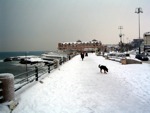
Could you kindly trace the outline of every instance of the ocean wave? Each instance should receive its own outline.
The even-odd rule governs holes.
[[[3,60],[0,60],[0,62],[3,62]]]

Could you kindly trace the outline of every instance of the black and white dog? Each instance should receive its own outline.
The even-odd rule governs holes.
[[[102,73],[102,69],[106,75],[108,71],[108,68],[106,66],[102,65],[99,64],[98,66],[100,69],[101,74]]]

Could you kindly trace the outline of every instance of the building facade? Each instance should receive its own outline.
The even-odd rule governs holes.
[[[145,32],[147,33],[144,33],[143,38],[144,36],[144,51],[150,51],[150,32]]]
[[[104,48],[104,47],[101,42],[102,41],[98,41],[94,39],[91,41],[87,42],[83,42],[80,40],[79,40],[75,42],[68,42],[58,43],[58,50],[67,51],[95,51],[95,49],[98,49],[103,50]]]

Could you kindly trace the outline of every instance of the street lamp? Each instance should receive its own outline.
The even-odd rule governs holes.
[[[123,28],[124,27],[120,26],[117,28],[120,29],[120,35],[119,33],[120,40],[120,44],[122,41],[122,35],[121,31]]]
[[[137,9],[136,7],[135,13],[139,14],[138,15],[139,27],[139,39],[140,39],[140,13],[143,13],[142,8],[138,7]],[[141,53],[140,46],[139,44],[139,55]],[[140,40],[139,40],[139,41],[140,41]]]
[[[121,31],[123,28],[123,26],[119,26],[118,29],[120,29],[120,35],[119,33],[120,40],[119,44],[120,48],[121,53],[123,50],[123,46],[122,39],[123,33],[122,35]]]

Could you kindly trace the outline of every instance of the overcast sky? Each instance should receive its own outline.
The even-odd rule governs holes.
[[[74,42],[79,39],[82,41],[91,41],[92,39],[96,39],[104,44],[117,44],[120,40],[119,35],[120,31],[118,28],[119,26],[123,26],[122,33],[125,34],[123,41],[126,42],[128,37],[128,41],[132,41],[134,38],[138,38],[138,14],[135,13],[135,9],[140,6],[143,10],[143,13],[141,15],[141,37],[143,37],[143,33],[150,31],[150,0],[0,0],[0,51],[21,51],[44,50],[56,50],[58,42]]]

